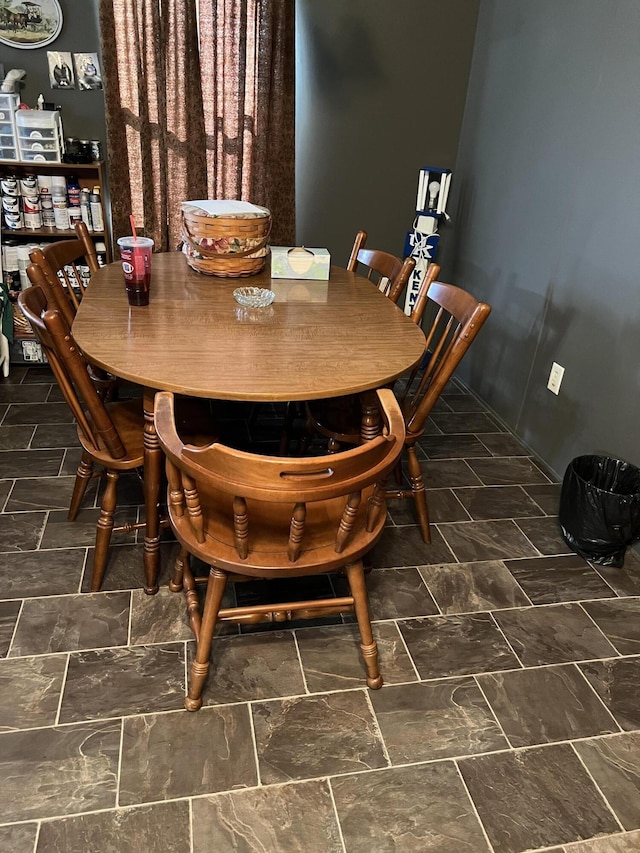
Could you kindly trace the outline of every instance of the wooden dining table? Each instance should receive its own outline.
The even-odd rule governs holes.
[[[205,276],[191,269],[181,252],[153,254],[149,306],[128,306],[120,261],[111,263],[94,274],[73,322],[73,335],[89,361],[117,376],[143,386],[145,422],[144,451],[145,537],[144,547],[145,590],[149,595],[158,591],[160,548],[159,498],[163,457],[155,430],[153,412],[155,392],[165,390],[200,398],[249,401],[300,401],[345,395],[377,388],[392,382],[420,361],[426,348],[423,331],[366,278],[332,265],[328,281],[271,279],[268,263],[264,271],[245,280]],[[235,288],[253,286],[274,290],[276,300],[266,308],[244,308],[233,298]]]

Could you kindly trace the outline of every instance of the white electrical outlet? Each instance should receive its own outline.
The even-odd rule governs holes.
[[[549,376],[547,388],[555,394],[558,395],[562,381],[565,369],[557,363],[553,362]]]

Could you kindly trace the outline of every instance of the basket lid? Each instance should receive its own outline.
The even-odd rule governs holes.
[[[270,211],[266,208],[245,201],[237,200],[218,199],[216,200],[195,200],[182,202],[181,208],[184,213],[197,216],[212,217],[234,217],[243,219],[260,218],[270,216]]]

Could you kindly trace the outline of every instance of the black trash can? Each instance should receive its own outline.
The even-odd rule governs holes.
[[[559,520],[565,542],[579,555],[600,565],[618,567],[623,565],[626,548],[640,536],[640,469],[622,460],[594,455],[585,455],[576,458],[570,463],[565,473],[560,499]]]

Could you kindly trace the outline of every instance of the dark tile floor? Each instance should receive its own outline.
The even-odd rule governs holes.
[[[202,711],[192,715],[183,710],[186,670],[193,648],[181,597],[164,588],[152,599],[142,593],[141,544],[124,535],[116,537],[103,593],[87,594],[98,491],[94,484],[78,522],[64,520],[79,452],[70,419],[47,370],[15,368],[0,389],[0,853],[104,853],[239,851],[246,853],[383,853],[387,851],[622,853],[640,850],[640,560],[630,551],[624,569],[600,569],[571,554],[559,535],[556,518],[559,486],[463,387],[454,383],[439,404],[421,444],[434,524],[432,545],[422,544],[409,504],[391,503],[385,535],[373,553],[368,583],[385,684],[377,693],[365,689],[352,617],[323,619],[310,626],[224,632],[214,641],[213,667]],[[136,518],[142,496],[135,476],[123,480],[121,517]],[[300,596],[341,593],[342,578],[320,577],[302,583]],[[176,549],[169,536],[162,546],[164,582]],[[237,599],[250,600],[265,587],[243,585]]]

